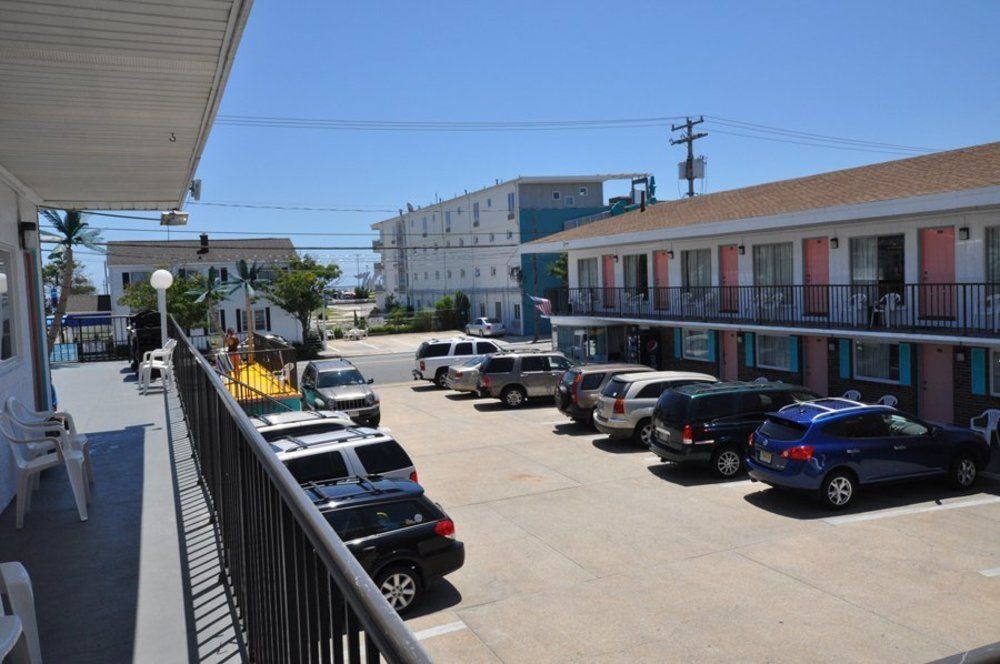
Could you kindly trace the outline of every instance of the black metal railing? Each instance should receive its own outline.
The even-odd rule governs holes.
[[[890,331],[894,332],[993,337],[1000,336],[1000,284],[969,283],[957,284],[929,284],[875,283],[871,284],[610,288],[601,287],[549,289],[546,293],[555,315],[590,316],[807,328]]]
[[[92,314],[68,314],[64,316],[60,334],[53,345],[50,355],[50,362],[79,362],[120,360],[129,358],[129,316],[118,316],[107,313],[96,313]]]
[[[222,546],[224,579],[231,587],[251,659],[256,662],[360,662],[363,653],[367,662],[429,662],[427,653],[378,591],[373,582],[259,434],[213,368],[171,320],[170,333],[178,342],[173,358],[177,389],[193,446],[194,455]]]

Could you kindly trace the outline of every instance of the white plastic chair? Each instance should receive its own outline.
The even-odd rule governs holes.
[[[862,397],[861,393],[857,390],[852,389],[845,392],[842,396],[842,398],[853,401],[861,401]]]
[[[883,326],[890,327],[892,322],[891,319],[894,312],[902,306],[902,298],[900,294],[895,292],[885,293],[879,300],[877,304],[872,308],[869,326],[873,328],[876,315],[881,314]]]
[[[0,606],[0,661],[9,661],[13,664],[32,664],[21,622],[18,617],[4,615]]]
[[[142,394],[147,394],[153,370],[159,371],[165,390],[173,381],[172,364],[172,354],[177,341],[169,338],[163,348],[145,352],[139,370],[139,381]]]
[[[288,385],[290,381],[292,371],[295,367],[293,363],[286,363],[281,370],[273,373],[273,375],[279,382],[282,387]]]
[[[988,409],[980,415],[970,419],[969,428],[983,435],[989,445],[992,447],[994,437],[1000,433],[1000,409]]]
[[[6,439],[13,453],[15,468],[17,499],[16,512],[16,528],[20,529],[23,525],[24,514],[30,511],[30,504],[34,481],[34,477],[46,469],[61,465],[65,465],[78,511],[81,521],[88,520],[87,505],[89,498],[89,487],[85,478],[84,457],[82,451],[62,447],[60,438],[46,435],[46,429],[52,426],[28,427],[19,424],[16,431],[13,420],[4,412],[0,417],[0,437]],[[34,456],[29,452],[30,446],[50,442],[54,447],[54,451],[40,456]]]
[[[898,403],[898,398],[890,394],[886,394],[879,398],[876,404],[891,407],[896,407]]]
[[[42,660],[40,650],[35,605],[31,580],[24,566],[19,562],[0,563],[0,598],[6,596],[7,605],[11,607],[14,615],[20,620],[30,662],[34,664],[41,664]]]
[[[81,451],[84,456],[86,474],[89,482],[93,484],[94,476],[90,456],[89,442],[86,435],[78,433],[72,416],[67,412],[47,410],[43,411],[35,411],[21,402],[15,397],[11,395],[5,403],[6,412],[18,426],[44,428],[46,435],[58,434],[63,445]],[[52,450],[53,446],[49,445],[46,450]]]
[[[763,376],[754,379],[753,383],[764,384],[768,383],[770,382],[768,378]]]

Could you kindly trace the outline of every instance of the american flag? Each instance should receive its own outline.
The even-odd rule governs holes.
[[[532,301],[535,305],[535,308],[543,315],[548,316],[552,316],[552,308],[550,299],[533,296],[529,296]]]

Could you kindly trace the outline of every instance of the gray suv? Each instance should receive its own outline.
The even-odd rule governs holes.
[[[676,371],[661,371],[618,375],[609,382],[603,391],[594,410],[593,420],[596,428],[613,439],[630,438],[648,447],[654,439],[654,427],[652,423],[652,413],[660,396],[665,390],[695,383],[718,383],[714,376],[700,373]]]
[[[618,363],[606,363],[575,366],[563,375],[554,392],[554,398],[558,410],[578,423],[592,425],[593,412],[601,392],[612,378],[624,373],[653,372],[652,368],[642,365]]]
[[[498,398],[509,408],[518,408],[524,405],[529,398],[549,397],[563,374],[573,366],[572,362],[561,353],[555,352],[509,352],[490,356],[480,368],[478,391],[480,396]]]
[[[355,365],[344,359],[330,359],[310,362],[306,367],[299,382],[304,407],[308,409],[327,409],[345,412],[355,423],[366,426],[377,427],[380,422],[380,411],[379,398],[370,386],[373,380],[364,378]]]

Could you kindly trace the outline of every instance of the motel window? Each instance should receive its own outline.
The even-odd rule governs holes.
[[[12,256],[10,252],[0,250],[0,361],[8,360],[14,356],[14,328],[12,295],[13,289]]]
[[[624,255],[623,260],[624,284],[627,294],[635,293],[645,295],[648,291],[648,275],[647,254],[636,254],[634,255]]]
[[[696,250],[686,250],[681,252],[682,284],[685,289],[711,286],[711,249],[698,249]]]
[[[864,380],[899,383],[899,344],[868,342],[856,342],[854,357],[854,378]]]
[[[577,271],[578,275],[577,284],[579,288],[598,288],[598,259],[594,257],[592,258],[578,259],[577,264]]]
[[[791,341],[789,336],[757,334],[755,338],[757,367],[786,371],[790,370],[790,357]]]
[[[986,229],[986,281],[990,284],[1000,284],[1000,227],[991,227]]]
[[[793,277],[792,254],[792,242],[758,245],[753,246],[753,258],[754,284],[758,286],[783,286],[792,284]]]
[[[682,358],[701,361],[709,361],[710,356],[709,349],[709,332],[706,330],[700,330],[684,329],[682,332]]]
[[[903,295],[904,269],[904,235],[895,235],[859,238],[851,238],[850,245],[851,281],[854,286],[873,287],[868,299],[874,301],[892,291]]]
[[[995,396],[1000,396],[1000,351],[993,350],[990,355],[991,394]]]

